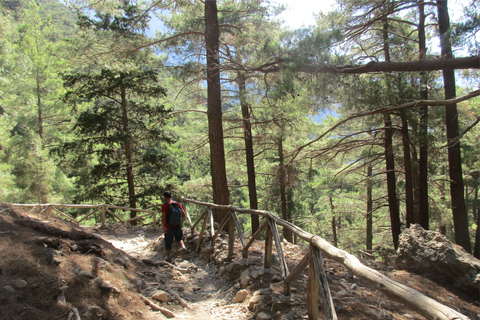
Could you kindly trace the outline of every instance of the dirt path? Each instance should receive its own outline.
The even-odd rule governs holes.
[[[175,243],[172,250],[175,261],[175,265],[182,270],[189,270],[183,274],[168,267],[154,266],[147,266],[143,273],[145,277],[144,295],[148,296],[157,290],[175,290],[188,304],[188,308],[183,307],[176,301],[163,306],[174,312],[177,318],[188,320],[217,320],[250,319],[251,315],[246,304],[232,304],[231,301],[237,290],[234,283],[226,282],[225,278],[221,277],[213,264],[208,264],[196,253],[191,251],[185,254],[180,254],[176,249]],[[153,264],[161,262],[165,259],[163,244],[163,237],[158,234],[146,233],[142,230],[130,231],[124,230],[116,231],[103,231],[95,233],[133,258],[143,261],[153,262]]]

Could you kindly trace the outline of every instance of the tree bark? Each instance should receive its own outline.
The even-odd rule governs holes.
[[[395,164],[393,146],[393,130],[391,117],[390,113],[384,113],[385,133],[385,138],[384,143],[386,167],[386,172],[387,186],[389,210],[390,214],[392,235],[394,247],[396,250],[398,247],[398,243],[400,232],[400,216],[397,196],[396,191],[396,187]],[[390,62],[390,57],[388,35],[388,21],[385,17],[383,28],[383,40],[385,61]],[[387,82],[389,82],[388,75],[387,76]]]
[[[219,26],[217,12],[217,5],[216,0],[205,0],[206,53],[207,69],[208,119],[209,136],[213,198],[214,203],[218,204],[229,205],[229,194],[226,173],[225,154],[223,136],[222,113],[220,73],[219,48]],[[215,219],[217,222],[222,221],[228,211],[221,210],[215,210]],[[229,230],[227,225],[224,230]]]
[[[480,259],[480,206],[478,197],[479,185],[479,181],[480,175],[478,171],[476,171],[471,173],[474,180],[474,189],[475,187],[474,196],[473,216],[477,226],[476,231],[474,249],[473,255],[478,259]]]
[[[37,66],[36,77],[36,90],[37,100],[38,120],[38,132],[42,142],[42,149],[44,146],[44,137],[43,116],[42,103],[41,96],[41,92],[40,75]]]
[[[397,249],[398,245],[399,236],[401,231],[400,224],[400,218],[397,195],[396,192],[396,183],[395,168],[393,148],[392,140],[393,134],[393,130],[392,126],[391,117],[389,113],[384,113],[385,127],[385,143],[384,141],[386,164],[387,188],[388,196],[388,200],[390,216],[393,242],[395,250]]]
[[[414,219],[414,223],[419,223],[425,230],[429,230],[429,207],[428,184],[428,106],[422,106],[420,108],[419,149],[418,196],[418,220]],[[419,25],[418,29],[419,37],[419,61],[425,61],[427,49],[426,45],[425,24],[424,0],[418,0],[419,4]],[[420,74],[420,99],[424,100],[428,100],[429,95],[428,92],[426,71],[422,71]]]
[[[478,259],[480,259],[480,210],[477,206],[476,211],[476,233],[474,249],[473,255]],[[478,186],[476,189],[475,198],[478,204]]]
[[[238,81],[240,96],[240,102],[242,113],[246,154],[247,177],[248,181],[249,200],[251,209],[258,209],[258,203],[256,187],[256,182],[253,147],[253,140],[251,126],[249,106],[246,100],[246,88],[245,77],[243,73],[239,71],[238,77]],[[252,235],[259,229],[259,219],[258,215],[251,214],[251,219]]]
[[[412,167],[410,147],[410,141],[409,136],[408,123],[406,115],[406,111],[401,111],[400,114],[402,122],[402,130],[401,128],[404,156],[405,183],[405,192],[406,214],[406,221],[407,229],[414,221],[414,208],[413,185],[413,180]]]
[[[279,181],[281,200],[281,206],[282,218],[287,221],[291,222],[291,217],[287,209],[286,184],[286,178],[284,158],[283,149],[283,138],[279,138],[278,142],[279,164]],[[284,238],[292,244],[292,233],[290,229],[284,228],[283,233]]]
[[[371,178],[372,178],[372,168],[371,164],[369,164],[367,170],[367,204],[366,227],[366,249],[368,250],[372,250],[373,236],[373,209],[372,190],[373,190]]]
[[[363,65],[347,65],[343,66],[323,65],[309,65],[307,64],[299,67],[297,71],[314,74],[320,73],[323,74],[361,74],[377,72],[409,72],[432,71],[447,69],[453,70],[462,69],[480,69],[480,56],[471,56],[473,57],[449,58],[445,58],[433,60],[398,62],[376,62],[372,61]],[[278,64],[272,65],[260,66],[254,69],[262,72],[269,73],[278,72],[286,67],[282,64],[289,63],[289,60],[276,59]]]
[[[136,200],[134,179],[132,155],[132,145],[129,128],[129,124],[126,95],[126,91],[124,86],[122,84],[121,91],[121,100],[122,116],[123,132],[125,136],[124,145],[124,150],[126,162],[126,172],[128,189],[129,205],[130,208],[136,208]],[[136,211],[130,211],[130,218],[136,218]],[[130,223],[133,225],[137,224],[136,219]],[[121,82],[123,79],[123,75],[121,75]]]
[[[446,124],[448,152],[450,188],[454,227],[455,233],[455,240],[457,244],[462,246],[468,253],[471,253],[471,246],[468,228],[468,220],[464,197],[464,188],[461,158],[460,142],[456,140],[459,135],[457,104],[450,104],[445,106],[446,112]],[[447,0],[437,0],[438,18],[442,57],[453,57],[450,38],[450,24],[448,10]],[[445,100],[456,96],[456,87],[454,69],[444,69],[443,72]]]

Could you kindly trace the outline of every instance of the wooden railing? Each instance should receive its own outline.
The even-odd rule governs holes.
[[[241,208],[198,201],[191,199],[181,198],[187,215],[187,219],[193,234],[197,225],[203,221],[195,251],[199,251],[208,224],[210,224],[209,232],[213,248],[215,240],[219,233],[230,220],[229,227],[228,253],[231,257],[234,252],[235,228],[242,244],[242,257],[248,257],[248,250],[253,243],[265,230],[265,256],[264,267],[269,269],[272,265],[273,241],[280,261],[281,276],[284,280],[284,295],[290,295],[291,285],[308,265],[308,280],[307,297],[308,319],[318,319],[318,297],[319,293],[323,296],[324,308],[327,319],[337,319],[331,295],[323,267],[322,253],[326,257],[342,264],[352,273],[364,281],[366,285],[371,286],[429,319],[448,320],[470,320],[470,318],[400,283],[396,282],[375,270],[364,265],[354,256],[345,251],[338,249],[319,236],[307,232],[295,225],[278,217],[275,213],[267,211]],[[101,218],[102,226],[105,226],[107,213],[123,223],[128,223],[152,215],[153,219],[153,228],[157,231],[156,216],[156,211],[115,206],[107,204],[89,205],[57,204],[9,204],[18,207],[38,207],[50,214],[55,212],[79,224],[101,210]],[[287,265],[277,227],[287,228],[303,240],[309,243],[309,252],[294,269],[290,271]],[[237,218],[237,214],[253,214],[262,216],[266,219],[247,243]],[[206,209],[197,221],[193,225],[185,203],[190,203],[206,207]],[[59,208],[93,209],[94,210],[80,220],[74,218],[58,209]],[[124,220],[109,209],[142,212],[146,215]],[[212,209],[220,209],[229,211],[215,232]]]
[[[308,265],[308,278],[307,297],[308,319],[318,319],[318,297],[319,291],[323,297],[324,309],[327,319],[337,319],[332,299],[323,266],[322,254],[342,264],[352,273],[364,281],[366,285],[371,286],[393,299],[400,302],[429,319],[448,320],[458,319],[465,320],[470,318],[411,288],[392,280],[379,272],[364,265],[354,256],[345,251],[338,249],[319,236],[307,232],[295,225],[278,217],[274,212],[241,208],[198,201],[192,199],[182,198],[183,206],[187,214],[193,234],[197,225],[203,220],[202,226],[196,246],[198,252],[203,239],[207,224],[210,223],[210,232],[212,247],[218,234],[225,226],[228,221],[233,221],[229,225],[228,251],[230,256],[234,254],[235,227],[242,244],[242,257],[248,257],[248,249],[257,238],[265,231],[265,257],[264,264],[265,268],[270,268],[272,264],[273,241],[275,241],[276,248],[280,263],[281,274],[284,280],[284,295],[290,295],[291,284]],[[309,252],[291,272],[288,268],[278,232],[277,225],[288,229],[309,244]],[[237,218],[236,213],[243,214],[253,214],[265,217],[265,221],[248,242],[246,242]],[[206,207],[206,209],[195,224],[191,224],[186,203],[190,203]],[[214,228],[212,209],[221,209],[229,211],[215,232]]]
[[[156,232],[157,228],[157,224],[156,221],[157,217],[157,213],[155,211],[140,209],[123,207],[107,204],[90,205],[78,204],[15,204],[11,203],[10,206],[23,207],[38,207],[42,209],[41,212],[47,212],[47,214],[51,215],[52,211],[78,224],[86,220],[99,211],[101,211],[101,221],[102,227],[106,227],[106,215],[107,213],[116,219],[125,224],[129,224],[134,221],[145,218],[145,217],[152,216],[153,220],[153,228]],[[92,209],[93,211],[89,213],[80,220],[78,220],[64,212],[60,211],[58,208]],[[147,214],[128,219],[123,219],[119,216],[110,210],[111,209],[140,212]]]

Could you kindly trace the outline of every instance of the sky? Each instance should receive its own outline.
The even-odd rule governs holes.
[[[295,29],[315,24],[314,14],[321,11],[326,12],[331,11],[336,1],[332,0],[273,0],[272,2],[285,5],[289,8],[280,16],[291,29]],[[449,11],[452,21],[458,21],[462,14],[461,12],[462,5],[467,3],[471,0],[448,0]]]
[[[332,10],[336,2],[335,0],[272,0],[272,4],[283,4],[287,6],[287,9],[279,17],[286,22],[284,24],[292,29],[297,29],[303,27],[307,27],[311,25],[315,25],[315,15],[322,11],[327,12]],[[452,22],[458,21],[461,17],[462,13],[461,7],[465,4],[472,0],[449,0],[448,3],[450,16]],[[149,30],[148,36],[154,37],[154,30]],[[158,19],[153,19],[153,26],[158,23]]]
[[[318,13],[322,11],[326,12],[331,11],[332,6],[335,4],[335,0],[297,0],[293,1],[289,0],[275,0],[271,2],[286,5],[288,9],[282,13],[281,17],[291,29],[295,29],[303,27],[307,27],[315,24],[314,14]]]

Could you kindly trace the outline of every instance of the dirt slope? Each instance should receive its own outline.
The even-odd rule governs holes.
[[[256,242],[252,247],[248,260],[241,270],[234,271],[241,260],[239,243],[236,257],[227,257],[220,248],[226,246],[226,239],[219,238],[215,259],[211,262],[206,262],[201,255],[193,252],[181,253],[176,251],[175,266],[164,263],[162,235],[148,228],[138,227],[126,228],[120,225],[111,226],[107,229],[78,227],[59,218],[47,217],[35,211],[12,210],[4,205],[0,207],[0,319],[166,319],[165,314],[147,305],[140,296],[144,296],[157,306],[173,312],[177,319],[255,319],[261,311],[275,319],[306,319],[306,274],[302,275],[293,285],[291,297],[282,296],[283,284],[276,274],[276,270],[262,270],[263,242]],[[339,319],[425,319],[400,304],[389,300],[377,291],[371,289],[335,262],[326,260],[326,268]],[[436,299],[442,303],[456,309],[476,320],[480,319],[480,307],[477,301],[453,292],[421,277],[402,271],[397,271],[379,262],[366,262],[369,266],[387,274],[394,279]],[[284,243],[290,269],[299,263],[306,251],[304,246]],[[239,303],[231,301],[244,286],[246,298]],[[258,303],[252,303],[251,296],[268,292]],[[239,274],[246,270],[250,273],[245,282],[239,280]]]

